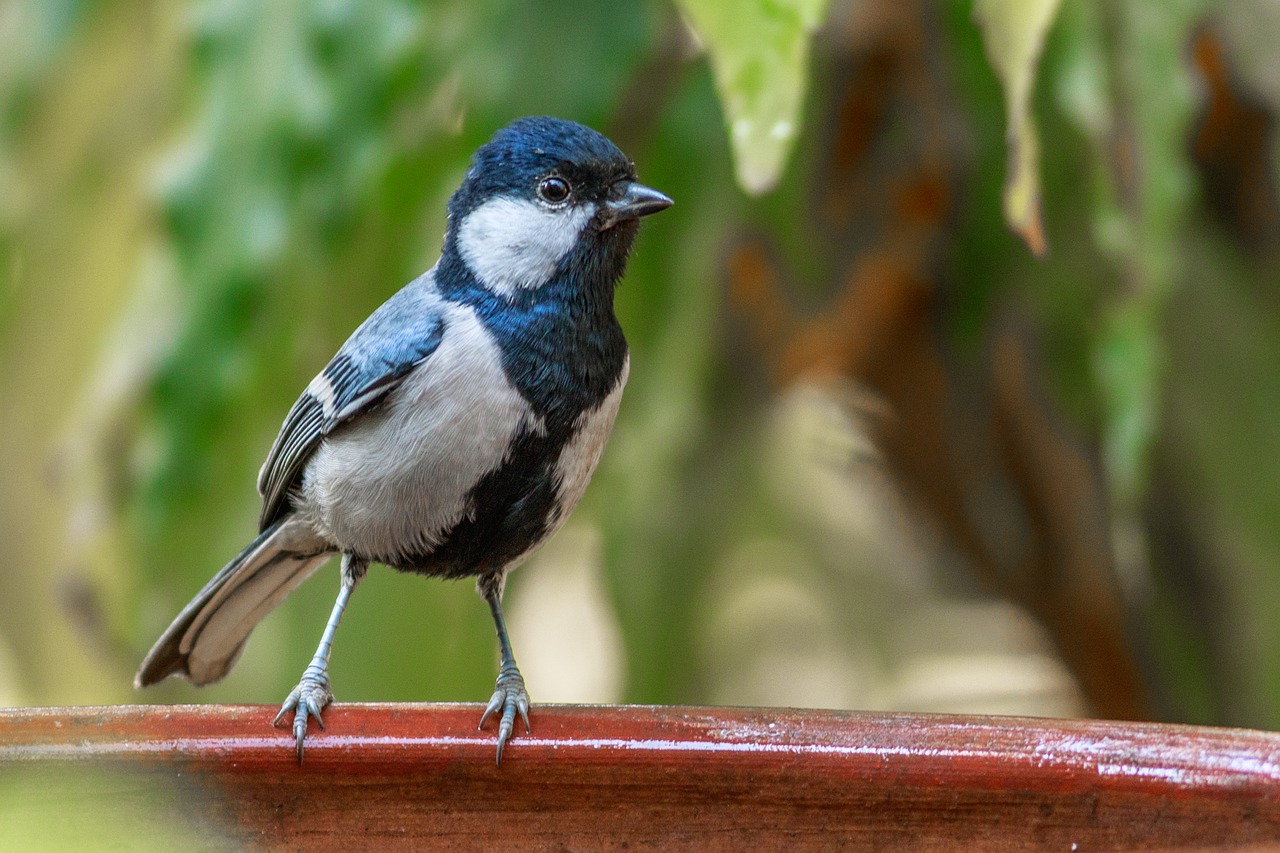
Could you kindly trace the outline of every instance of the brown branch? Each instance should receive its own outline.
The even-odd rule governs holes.
[[[309,738],[305,764],[297,765],[289,733],[269,726],[275,709],[265,706],[153,706],[0,710],[0,779],[33,772],[22,791],[32,804],[59,795],[53,767],[103,779],[92,797],[64,803],[69,820],[86,804],[125,820],[166,821],[161,805],[179,796],[176,813],[211,847],[217,838],[258,849],[661,849],[665,850],[830,849],[846,845],[882,849],[1164,849],[1271,842],[1280,837],[1280,735],[1242,730],[1089,721],[700,708],[538,706],[532,733],[511,742],[500,768],[494,766],[493,733],[476,731],[479,705],[339,705],[326,713],[327,729]]]

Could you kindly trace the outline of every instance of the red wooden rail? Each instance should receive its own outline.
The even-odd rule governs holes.
[[[532,735],[521,734],[509,745],[502,767],[495,767],[493,733],[476,731],[479,705],[337,705],[326,711],[327,731],[309,737],[305,764],[298,766],[289,733],[268,726],[276,709],[265,706],[152,706],[0,710],[0,779],[35,769],[105,774],[92,799],[124,816],[156,812],[149,798],[176,805],[178,816],[203,839],[256,849],[500,849],[508,851],[600,849],[724,850],[866,848],[889,850],[992,850],[1280,849],[1280,735],[1244,730],[1090,721],[716,708],[535,706]]]

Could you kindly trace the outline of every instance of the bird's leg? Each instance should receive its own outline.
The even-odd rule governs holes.
[[[318,725],[323,729],[322,711],[333,699],[328,672],[328,665],[334,635],[352,592],[365,574],[369,563],[344,552],[342,558],[340,591],[315,654],[304,672],[300,682],[287,697],[274,721],[277,727],[290,711],[294,711],[293,730],[296,739],[298,760],[302,761],[304,740],[308,725],[308,719],[313,717]]]
[[[495,625],[500,649],[500,666],[495,690],[482,716],[480,728],[484,726],[490,717],[500,712],[496,762],[500,765],[504,747],[513,734],[515,715],[519,713],[527,732],[531,731],[528,716],[530,702],[523,678],[516,663],[507,631],[501,605],[503,578],[499,576],[482,576],[477,585],[481,595],[488,602]]]

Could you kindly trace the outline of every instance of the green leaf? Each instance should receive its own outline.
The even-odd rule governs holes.
[[[1170,297],[1185,282],[1187,226],[1196,184],[1187,162],[1187,137],[1196,105],[1195,88],[1186,63],[1168,61],[1186,49],[1194,29],[1212,7],[1206,0],[1174,0],[1154,8],[1138,0],[1064,6],[1060,26],[1064,47],[1055,88],[1063,113],[1089,142],[1094,168],[1090,198],[1094,244],[1112,262],[1118,287],[1101,307],[1102,323],[1092,346],[1098,390],[1104,406],[1103,447],[1113,506],[1118,515],[1138,513],[1146,490],[1150,452],[1160,429],[1166,346],[1162,326]]]
[[[1145,488],[1149,465],[1148,456],[1160,409],[1159,388],[1165,360],[1162,343],[1157,326],[1159,305],[1145,300],[1131,299],[1112,308],[1096,344],[1095,355],[1099,389],[1105,405],[1108,419],[1104,429],[1103,451],[1113,494],[1119,504],[1126,508],[1136,505]]]
[[[732,144],[737,182],[749,193],[760,194],[775,187],[797,135],[800,113],[808,78],[808,60],[811,35],[824,18],[826,0],[751,0],[739,3],[725,3],[720,0],[676,0],[689,23],[707,49]]]
[[[1040,213],[1041,199],[1039,168],[1040,152],[1038,134],[1030,109],[1030,99],[1045,35],[1059,6],[1059,0],[975,0],[974,16],[982,31],[986,53],[1004,89],[1008,130],[1009,163],[1003,199],[1004,214],[1009,225],[1038,257],[1047,249]]]

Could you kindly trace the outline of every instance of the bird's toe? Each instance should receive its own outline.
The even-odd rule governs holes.
[[[315,677],[309,672],[286,698],[272,724],[278,727],[290,712],[294,713],[292,729],[296,742],[298,761],[302,762],[304,750],[304,741],[307,733],[309,720],[313,718],[320,729],[324,728],[322,713],[325,707],[332,701],[333,697],[327,677]]]
[[[498,716],[499,722],[497,745],[497,763],[500,765],[505,745],[513,737],[515,716],[518,714],[523,722],[527,732],[531,731],[528,715],[530,702],[523,678],[518,671],[504,672],[498,680],[495,690],[486,707],[479,726],[482,730],[491,717]]]

